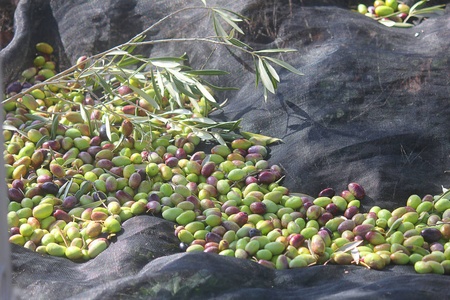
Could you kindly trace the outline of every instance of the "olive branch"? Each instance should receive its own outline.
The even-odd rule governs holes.
[[[180,9],[167,15],[125,43],[95,55],[78,60],[75,65],[42,82],[35,85],[3,101],[3,104],[15,101],[36,89],[42,89],[54,99],[55,103],[59,102],[56,109],[52,111],[36,111],[41,121],[52,124],[52,129],[56,129],[60,122],[65,122],[64,115],[67,110],[77,106],[84,122],[88,124],[91,133],[99,128],[99,122],[90,118],[93,111],[98,111],[105,126],[109,140],[113,140],[112,134],[118,130],[112,125],[124,120],[129,120],[140,137],[141,141],[146,140],[151,133],[152,128],[165,125],[178,129],[186,128],[204,140],[215,140],[224,145],[226,139],[233,139],[239,137],[234,131],[238,130],[240,121],[218,122],[206,117],[210,111],[221,109],[225,102],[219,105],[212,90],[229,90],[234,88],[215,86],[199,76],[227,75],[227,72],[219,70],[193,70],[184,65],[186,57],[146,57],[132,52],[138,47],[163,43],[184,42],[202,42],[234,48],[251,56],[255,66],[256,82],[255,89],[261,81],[265,102],[269,93],[275,94],[280,78],[273,65],[280,66],[298,75],[304,75],[289,64],[281,60],[267,55],[298,51],[294,49],[276,49],[256,50],[234,37],[245,32],[237,24],[243,21],[245,17],[228,9],[206,6],[206,1],[202,0],[206,7],[188,7]],[[187,10],[200,10],[207,10],[212,19],[215,35],[209,37],[145,40],[145,34],[171,17]],[[94,99],[94,104],[75,103],[74,99],[75,95],[87,95]],[[134,108],[134,114],[126,113],[116,108],[126,106]],[[21,130],[13,129],[24,136],[31,127],[29,126]],[[130,91],[126,94],[120,91],[120,87],[127,87]],[[262,137],[271,142],[278,140],[268,137]],[[246,132],[247,137],[253,135]],[[8,126],[9,131],[14,126]]]

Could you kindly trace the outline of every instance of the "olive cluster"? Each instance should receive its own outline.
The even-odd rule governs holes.
[[[385,0],[387,1],[376,0],[373,5],[368,7],[363,4],[359,4],[357,8],[358,12],[365,15],[369,17],[375,18],[389,16],[388,19],[392,20],[396,22],[403,22],[406,18],[410,10],[409,6],[403,3],[398,3],[397,0]]]
[[[333,188],[326,188],[315,197],[294,193],[281,185],[282,168],[268,163],[268,149],[264,139],[256,136],[236,139],[227,145],[214,145],[209,153],[195,149],[202,139],[189,127],[180,125],[173,127],[157,119],[150,120],[151,124],[146,132],[137,131],[127,116],[138,115],[140,108],[146,105],[128,86],[118,90],[124,96],[139,98],[132,110],[118,100],[110,109],[111,125],[104,124],[101,117],[107,112],[92,108],[93,100],[75,85],[70,88],[46,86],[32,90],[18,101],[5,104],[6,116],[4,127],[6,172],[8,181],[10,242],[21,245],[34,251],[81,261],[94,258],[107,248],[111,237],[121,232],[121,223],[135,215],[148,214],[159,216],[175,223],[175,235],[180,239],[180,248],[185,252],[199,251],[254,260],[263,265],[279,269],[300,268],[318,264],[360,264],[375,269],[381,269],[390,264],[412,264],[418,273],[450,274],[450,192],[439,196],[426,195],[422,197],[411,195],[404,206],[391,211],[375,206],[366,213],[360,212],[360,205],[365,196],[364,188],[356,183],[350,183],[347,190],[337,194]],[[59,122],[45,122],[43,118],[51,111]],[[200,98],[198,104],[206,113],[209,108]],[[88,123],[83,115],[82,107],[91,114]]]

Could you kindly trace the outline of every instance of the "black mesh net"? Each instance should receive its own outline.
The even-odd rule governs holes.
[[[249,57],[219,46],[197,42],[155,44],[142,51],[155,57],[187,53],[191,66],[229,71],[230,75],[212,80],[216,85],[239,87],[238,91],[219,92],[218,97],[229,101],[223,110],[213,113],[212,117],[221,120],[244,119],[241,123],[245,131],[281,138],[284,142],[270,147],[270,163],[282,165],[286,175],[283,184],[293,192],[300,192],[316,196],[320,190],[329,186],[342,191],[349,182],[358,182],[365,188],[367,196],[361,204],[366,211],[374,205],[392,209],[404,204],[409,195],[439,194],[449,183],[450,157],[449,103],[450,61],[450,16],[448,7],[444,15],[427,20],[412,28],[388,28],[346,8],[357,1],[272,1],[241,0],[228,3],[208,0],[208,5],[225,7],[250,17],[243,40],[257,49],[280,47],[300,49],[280,56],[306,75],[298,76],[280,68],[281,81],[276,95],[264,102],[261,89],[255,90],[253,65]],[[139,216],[124,222],[122,231],[108,248],[96,258],[84,263],[34,253],[12,244],[13,282],[23,299],[120,299],[147,298],[242,299],[290,298],[319,299],[325,298],[350,299],[358,298],[377,299],[443,299],[448,297],[448,276],[416,274],[411,266],[390,266],[382,271],[368,270],[360,266],[316,266],[299,270],[271,270],[251,261],[200,253],[179,253],[178,240],[173,234],[173,223],[151,216]],[[79,56],[98,53],[126,41],[166,15],[182,7],[201,6],[201,1],[61,1],[25,0],[20,2],[15,16],[16,32],[13,42],[1,52],[5,82],[15,80],[24,68],[32,63],[34,44],[43,41],[54,45],[60,70],[72,65]],[[187,10],[148,32],[148,38],[200,37],[212,34],[211,21],[202,10]],[[431,1],[438,5],[447,1]]]

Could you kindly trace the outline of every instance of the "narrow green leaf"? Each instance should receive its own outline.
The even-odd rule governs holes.
[[[220,144],[225,145],[226,145],[226,143],[224,139],[222,138],[220,134],[216,132],[212,132],[212,134],[214,137]]]
[[[295,52],[299,50],[294,49],[266,49],[264,50],[253,51],[256,53],[280,53]]]
[[[224,12],[219,10],[215,10],[222,18],[226,23],[227,23],[234,29],[240,33],[244,35],[244,33],[242,30],[235,22],[239,22],[243,20],[242,19],[234,18],[230,15],[229,15]]]
[[[126,55],[130,54],[126,51],[120,50],[114,50],[112,51],[111,51],[105,54],[106,56],[117,55]]]
[[[173,69],[167,68],[164,69],[174,76],[179,80],[186,83],[190,84],[194,84],[195,82],[195,80],[191,78],[190,78],[183,74]]]
[[[393,27],[406,28],[414,27],[414,25],[410,23],[402,23],[396,22],[393,26]]]
[[[182,121],[184,121],[201,122],[207,124],[217,124],[217,122],[209,118],[205,117],[195,117],[197,118],[192,118],[184,120]]]
[[[71,164],[76,158],[70,158],[66,160],[65,160],[62,165],[64,167],[65,167]]]
[[[180,109],[177,109],[165,112],[163,112],[159,115],[170,115],[174,114],[179,115],[192,115],[192,111],[187,109],[183,109],[179,108]]]
[[[114,75],[114,76],[117,80],[118,81],[121,83],[127,82],[126,81],[126,79],[119,75]]]
[[[111,133],[111,127],[110,123],[109,116],[110,115],[106,114],[104,116],[104,121],[106,129],[106,133],[109,140],[110,141],[112,140]]]
[[[238,88],[232,87],[219,87],[212,84],[204,80],[202,80],[202,83],[215,90],[222,91],[234,90],[238,90]]]
[[[42,144],[46,141],[50,139],[50,137],[46,135],[42,136],[36,144],[35,146],[36,148],[37,149],[42,146]]]
[[[24,136],[27,137],[27,133],[26,133],[11,125],[5,124],[2,125],[3,130],[6,130],[15,131]]]
[[[89,118],[85,107],[81,103],[80,108],[80,113],[82,118],[85,123],[88,123],[90,119]]]
[[[62,199],[65,199],[67,196],[69,192],[73,182],[73,178],[71,178],[66,187],[64,191],[64,193]]]
[[[86,209],[89,208],[95,208],[99,206],[104,202],[100,200],[101,201],[97,201],[90,203],[80,206],[78,206]],[[112,172],[111,174],[113,174]]]
[[[172,68],[179,67],[180,65],[180,63],[173,61],[169,61],[155,60],[151,60],[151,63],[155,66],[163,68]]]
[[[88,192],[89,184],[89,182],[85,181],[83,181],[80,185],[80,187],[78,191],[76,192],[74,196],[78,199],[80,199],[80,197]]]
[[[185,95],[189,97],[191,97],[195,98],[196,96],[190,90],[188,85],[174,78],[174,82],[178,90]],[[179,106],[182,107],[182,106],[183,105]]]
[[[158,81],[158,86],[160,91],[160,95],[163,96],[164,96],[164,81],[161,74],[157,68],[156,72],[157,71],[156,73]]]
[[[246,49],[252,50],[253,48],[241,41],[235,38],[229,38],[228,41],[232,44],[239,47],[244,48],[248,48]]]
[[[205,0],[201,0],[204,4],[206,8],[207,4],[206,6],[206,1]]]
[[[137,59],[132,57],[124,57],[117,65],[117,66],[122,67],[126,67],[132,65],[134,65],[142,61],[142,60]],[[136,55],[134,56],[141,59],[145,59],[146,58],[142,55]]]
[[[38,120],[43,122],[47,122],[50,120],[47,118],[43,117],[39,115],[31,114],[24,114],[24,116],[31,120]]]
[[[61,196],[64,192],[65,189],[69,183],[69,181],[67,181],[59,188],[58,192],[55,197],[57,198],[61,198]]]
[[[24,128],[23,129],[24,132],[28,132],[31,129],[38,129],[46,125],[45,123],[40,123],[32,125],[31,125]]]
[[[416,3],[412,6],[411,6],[410,11],[411,12],[409,13],[414,12],[414,10],[418,7],[422,5],[427,1],[425,0],[424,1],[420,1]]]
[[[122,134],[119,140],[117,145],[116,146],[113,150],[114,153],[121,145],[125,137],[123,134]]]
[[[276,71],[270,64],[265,61],[263,61],[264,65],[271,75],[276,81],[280,82],[280,79]]]
[[[260,75],[259,70],[258,72],[258,67],[257,62],[255,56],[253,60],[254,61],[255,69],[256,76],[255,83],[255,90],[258,87]]]
[[[264,66],[263,60],[260,57],[258,63],[258,68],[260,75],[261,81],[265,88],[269,91],[274,94],[275,92],[275,90],[269,74],[268,75],[267,71]]]
[[[196,86],[200,91],[204,97],[208,100],[213,103],[216,103],[216,101],[212,95],[209,92],[200,82],[196,82]]]
[[[359,240],[361,241],[349,242],[339,248],[335,251],[336,253],[339,252],[346,252],[351,251],[351,250],[356,248],[357,247],[362,243],[363,243],[363,240]]]
[[[249,18],[234,11],[228,9],[222,8],[220,8],[221,11],[225,11],[233,15],[235,15],[241,19],[245,19],[249,20]]]
[[[111,95],[113,94],[110,85],[102,78],[101,74],[100,76],[97,72],[94,72],[96,76],[95,76],[98,82],[107,93]]]
[[[221,133],[222,138],[224,138],[224,140],[228,141],[232,141],[240,138],[244,138],[241,135],[233,133]]]
[[[195,110],[199,112],[200,111],[200,107],[199,106],[196,98],[188,97],[189,100],[193,106]]]
[[[205,131],[194,128],[196,127],[191,127],[192,130],[194,134],[195,134],[200,138],[203,140],[210,140],[214,138],[211,134]]]
[[[282,142],[282,140],[277,138],[270,137],[254,133],[240,131],[240,133],[244,138],[248,139],[252,137],[255,137],[263,141],[267,144],[270,144],[276,142]]]
[[[213,23],[215,31],[217,36],[222,38],[222,40],[226,43],[231,44],[228,40],[228,35],[225,31],[217,17],[214,10],[212,15],[213,17]]]
[[[179,62],[186,61],[186,58],[180,57],[172,57],[166,56],[168,57],[152,57],[151,59],[152,63],[154,61],[168,61]]]
[[[128,85],[132,90],[138,94],[148,102],[154,107],[158,109],[160,108],[159,104],[148,94],[146,93],[142,90],[141,89],[130,84],[131,85]]]
[[[161,93],[156,82],[155,76],[154,75],[153,68],[150,69],[151,75],[152,86],[155,92],[156,102],[157,100],[158,104],[162,105],[162,98]]]
[[[291,65],[283,61],[270,57],[265,57],[266,59],[271,61],[279,65],[295,74],[300,75],[305,75],[299,71]]]
[[[190,71],[186,71],[183,73],[194,75],[227,75],[230,73],[225,71],[219,70],[192,70]]]
[[[51,140],[54,140],[56,136],[56,132],[59,124],[59,116],[55,114],[54,116],[53,114],[53,118],[51,128]]]
[[[264,101],[267,102],[268,97],[267,90],[267,89],[264,85],[263,87],[263,93]]]
[[[380,22],[380,23],[388,27],[392,27],[394,26],[396,22],[392,20],[386,19],[382,19],[378,21]]]

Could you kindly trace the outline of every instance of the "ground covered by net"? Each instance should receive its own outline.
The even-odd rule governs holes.
[[[210,116],[220,120],[240,120],[244,130],[280,138],[283,142],[270,147],[270,163],[283,166],[286,176],[282,184],[293,191],[315,196],[327,186],[343,191],[349,182],[357,182],[365,188],[367,196],[361,202],[363,212],[375,205],[391,210],[404,205],[409,195],[440,194],[443,186],[449,187],[450,153],[450,130],[448,119],[450,112],[450,7],[442,16],[426,20],[412,28],[389,28],[347,8],[355,1],[275,1],[239,0],[226,4],[221,1],[207,1],[210,6],[223,6],[249,17],[242,40],[257,49],[278,48],[294,48],[300,51],[278,56],[306,74],[302,77],[280,69],[281,82],[276,95],[264,102],[261,89],[255,90],[253,64],[248,56],[222,47],[198,42],[157,44],[146,49],[147,54],[155,57],[187,53],[191,66],[225,70],[231,74],[212,80],[216,85],[239,87],[238,91],[219,92],[218,99],[228,99],[227,106]],[[177,239],[173,233],[173,223],[151,216],[139,216],[126,221],[121,232],[107,250],[94,259],[83,263],[33,253],[19,246],[12,245],[13,284],[24,298],[49,299],[161,298],[230,299],[300,298],[311,299],[333,298],[344,299],[362,298],[373,299],[442,299],[448,296],[448,276],[415,274],[412,266],[389,266],[382,271],[368,270],[361,266],[317,266],[295,270],[273,270],[250,261],[202,253],[180,253]],[[35,44],[44,40],[55,47],[60,71],[73,64],[79,56],[96,54],[126,41],[166,15],[182,7],[202,5],[201,1],[61,1],[25,0],[19,2],[15,19],[15,38],[9,46],[1,52],[5,82],[15,80],[23,69],[32,63]],[[203,10],[190,10],[168,20],[148,33],[149,38],[202,37],[212,34],[211,21]],[[436,5],[446,1],[431,1]]]

